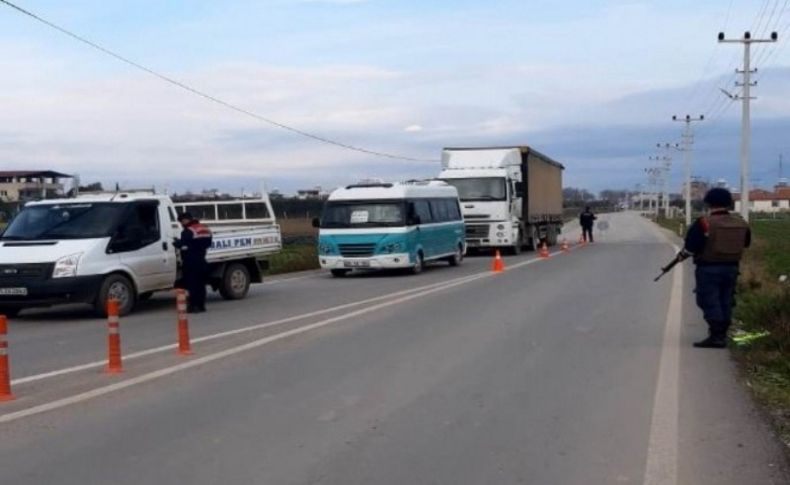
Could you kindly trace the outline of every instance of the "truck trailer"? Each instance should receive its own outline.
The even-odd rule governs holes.
[[[563,221],[562,173],[565,166],[528,146],[512,146],[508,147],[482,147],[444,148],[442,158],[442,170],[438,178],[458,188],[466,227],[466,241],[468,249],[485,248],[501,248],[517,255],[524,247],[534,249],[543,242],[550,246],[557,244]]]

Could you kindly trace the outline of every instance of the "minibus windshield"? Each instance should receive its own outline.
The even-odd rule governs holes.
[[[405,203],[401,201],[339,201],[337,202],[328,202],[324,210],[321,223],[321,228],[345,228],[368,227],[396,227],[405,225]]]
[[[76,239],[85,239],[109,237],[125,208],[126,204],[110,203],[76,203],[70,204],[36,205],[25,207],[12,221],[1,237],[6,240]]]

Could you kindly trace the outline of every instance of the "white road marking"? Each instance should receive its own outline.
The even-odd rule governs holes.
[[[683,272],[681,267],[674,271],[662,345],[656,391],[654,399],[644,480],[644,485],[676,485],[678,478],[678,430],[679,408],[679,369],[683,291]],[[679,252],[679,247],[672,244],[673,248]]]
[[[388,298],[398,295],[406,295],[395,299],[357,310],[256,340],[221,351],[148,373],[106,386],[6,414],[0,415],[0,424],[14,421],[61,408],[154,380],[266,345],[270,343],[343,321],[426,296],[444,290],[489,277],[495,277],[496,273],[486,271],[458,278],[445,282],[420,287],[365,301]],[[544,260],[540,258],[534,258],[510,265],[507,271],[529,265]],[[219,338],[215,335],[224,335],[249,331],[250,327],[204,337],[201,339]],[[357,302],[343,306],[347,307],[361,304]],[[162,348],[172,349],[177,345],[170,345]],[[158,349],[151,349],[143,352],[152,353]],[[315,313],[327,313],[326,309]],[[562,253],[555,251],[554,255]]]

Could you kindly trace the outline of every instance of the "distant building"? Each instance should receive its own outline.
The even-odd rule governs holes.
[[[698,180],[693,180],[691,183],[691,200],[695,200],[697,201],[702,200],[710,188],[710,186],[707,182]]]
[[[790,211],[790,188],[785,184],[780,183],[771,191],[760,189],[750,191],[749,200],[750,211],[772,213]],[[735,203],[735,210],[740,212],[740,193],[734,193]]]
[[[23,202],[60,196],[64,196],[64,186],[61,180],[73,178],[70,175],[48,170],[46,171],[0,171],[0,201],[7,202]]]
[[[320,186],[318,186],[311,189],[302,189],[297,191],[297,199],[302,200],[320,200],[328,198],[328,194],[324,192]]]

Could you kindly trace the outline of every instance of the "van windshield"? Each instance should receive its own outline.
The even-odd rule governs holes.
[[[501,177],[488,177],[484,178],[473,178],[445,179],[444,181],[449,184],[454,186],[458,191],[460,200],[465,201],[502,201],[507,200],[507,193],[505,179]]]
[[[328,202],[323,213],[321,223],[321,228],[345,228],[368,227],[392,227],[405,226],[405,201],[349,201],[347,202]]]
[[[1,237],[5,240],[77,239],[85,239],[109,237],[128,204],[108,203],[72,203],[74,204],[38,205],[25,207],[11,222]]]

